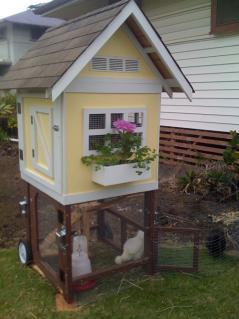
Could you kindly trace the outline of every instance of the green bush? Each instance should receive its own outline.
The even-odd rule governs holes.
[[[4,131],[0,126],[0,142],[5,141],[8,139],[8,135],[6,131]]]
[[[239,199],[239,162],[238,164],[239,156],[239,134],[235,131],[231,131],[231,138],[223,154],[223,161],[214,161],[208,162],[204,161],[193,170],[188,170],[184,176],[179,177],[178,182],[179,186],[181,190],[187,193],[192,193],[199,194],[203,196],[211,196],[222,201],[231,198]]]
[[[12,94],[9,93],[4,96],[0,98],[0,120],[1,136],[1,140],[5,139],[5,136],[10,132],[11,135],[12,130],[17,128],[16,104],[16,96]]]

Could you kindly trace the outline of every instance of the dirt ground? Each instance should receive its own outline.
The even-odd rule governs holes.
[[[185,167],[176,165],[172,166],[166,165],[161,165],[159,177],[160,185],[158,193],[158,208],[164,224],[172,226],[180,226],[205,227],[208,223],[208,216],[213,215],[218,217],[234,213],[239,215],[239,203],[235,201],[220,203],[211,200],[207,201],[195,195],[186,195],[179,191],[177,187],[177,177],[184,173]],[[18,202],[24,197],[24,184],[21,180],[19,175],[18,158],[18,153],[16,145],[5,144],[0,146],[0,248],[5,248],[15,246],[20,238],[24,237],[24,226],[23,219],[20,215],[18,209]]]
[[[23,235],[24,233],[24,229],[23,220],[20,215],[18,209],[18,202],[23,198],[24,190],[24,183],[20,179],[19,173],[17,145],[5,143],[0,145],[0,248],[4,248],[14,246]]]

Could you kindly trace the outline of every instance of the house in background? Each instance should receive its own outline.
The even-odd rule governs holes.
[[[220,159],[221,155],[229,137],[229,130],[239,130],[239,0],[232,0],[143,0],[138,2],[145,13],[150,19],[184,73],[192,84],[195,90],[192,103],[179,93],[174,94],[174,99],[169,99],[165,93],[162,100],[161,123],[161,154],[172,160],[182,160],[189,163],[196,163],[198,155],[208,158]],[[107,3],[117,1],[103,0],[54,0],[36,9],[36,13],[46,16],[67,19],[73,18],[86,12],[103,6]],[[154,48],[146,48],[147,54],[152,54]]]
[[[36,40],[38,40],[42,34],[46,31],[47,28],[60,25],[60,24],[64,23],[64,20],[53,18],[43,17],[36,15],[31,11],[27,9],[27,11],[16,14],[5,18],[0,21],[0,76],[4,75],[8,70],[10,66],[15,64],[32,46]]]

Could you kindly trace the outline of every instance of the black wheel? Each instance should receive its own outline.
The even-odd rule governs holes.
[[[20,263],[25,266],[28,265],[32,262],[32,255],[31,248],[28,242],[24,241],[25,240],[20,240],[18,244],[18,255]]]

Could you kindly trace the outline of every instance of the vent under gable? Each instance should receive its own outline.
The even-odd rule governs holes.
[[[103,71],[124,72],[138,72],[139,70],[139,61],[136,59],[132,59],[117,57],[93,57],[91,61],[91,69],[95,71]]]

